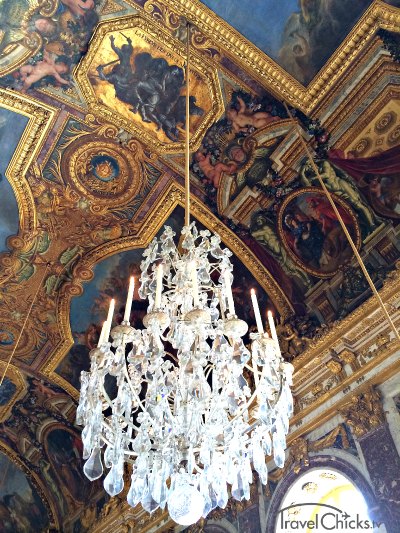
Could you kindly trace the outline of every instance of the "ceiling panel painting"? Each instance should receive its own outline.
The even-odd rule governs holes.
[[[185,99],[186,83],[184,70],[185,50],[180,41],[172,42],[170,36],[141,16],[125,17],[118,22],[106,23],[101,24],[90,45],[89,51],[78,69],[77,78],[81,90],[93,113],[109,120],[111,117],[124,128],[133,133],[141,135],[147,142],[170,152],[182,151],[185,126]],[[190,126],[192,134],[192,143],[198,143],[205,130],[223,111],[221,94],[217,74],[195,55],[191,61],[192,68],[189,77],[190,89]]]
[[[32,533],[32,524],[35,524],[35,531],[39,532],[48,530],[49,520],[46,509],[35,488],[25,474],[4,454],[0,452],[0,470],[1,474],[0,495],[0,531],[3,533]]]
[[[28,122],[28,118],[22,115],[7,109],[0,107],[0,144],[1,148],[0,155],[0,252],[7,251],[6,241],[7,237],[17,234],[19,223],[19,217],[17,201],[12,188],[6,177],[6,170],[10,162]]]
[[[310,82],[351,30],[364,11],[371,5],[372,0],[280,0],[278,6],[276,0],[252,0],[251,9],[241,0],[231,0],[227,2],[219,0],[203,0],[203,3],[266,54],[274,60],[296,79],[306,86]],[[400,6],[399,0],[388,0],[387,3],[396,6]]]

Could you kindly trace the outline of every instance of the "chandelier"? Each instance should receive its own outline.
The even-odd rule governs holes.
[[[142,256],[139,298],[148,299],[148,309],[143,321],[144,329],[135,329],[129,323],[134,291],[134,278],[130,280],[123,322],[111,329],[115,301],[111,300],[107,319],[104,323],[97,348],[90,352],[91,366],[88,372],[82,372],[80,399],[77,411],[77,423],[84,426],[82,433],[84,473],[91,480],[99,479],[108,468],[103,487],[110,496],[116,496],[124,489],[124,464],[131,464],[131,482],[126,501],[132,506],[139,504],[150,513],[167,505],[169,514],[176,523],[187,526],[196,522],[218,506],[224,509],[230,496],[238,500],[249,499],[254,468],[263,484],[267,483],[266,457],[273,456],[276,465],[282,469],[285,459],[286,437],[293,408],[291,385],[293,366],[282,359],[272,314],[268,312],[270,335],[264,330],[255,292],[250,291],[258,330],[249,334],[250,344],[247,348],[243,340],[248,331],[248,324],[237,317],[232,293],[233,269],[228,248],[222,248],[219,236],[197,228],[194,222],[189,223],[189,117],[188,106],[189,42],[188,38],[188,60],[186,66],[186,217],[178,245],[176,234],[167,225],[161,236],[153,240]],[[110,393],[109,381],[115,384]]]

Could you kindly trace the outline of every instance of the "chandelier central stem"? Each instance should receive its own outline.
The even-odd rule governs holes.
[[[186,57],[186,110],[185,133],[185,226],[189,226],[190,222],[190,166],[189,168],[190,160],[190,150],[189,146],[190,140],[190,115],[189,82],[189,73],[190,51],[190,25],[188,22],[187,25]]]

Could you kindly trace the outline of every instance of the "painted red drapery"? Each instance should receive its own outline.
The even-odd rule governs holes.
[[[367,174],[382,175],[390,175],[400,172],[400,145],[373,156],[364,158],[346,158],[341,150],[329,150],[328,157],[330,162],[346,172],[356,180],[359,181]]]

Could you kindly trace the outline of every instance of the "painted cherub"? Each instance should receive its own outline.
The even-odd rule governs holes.
[[[205,154],[199,150],[195,155],[194,158],[198,166],[211,184],[216,188],[218,188],[221,177],[224,172],[228,174],[233,174],[237,170],[238,166],[237,162],[231,161],[225,163],[219,162],[213,165],[210,159],[212,154]]]
[[[55,60],[50,53],[45,50],[43,54],[43,60],[38,62],[34,65],[24,65],[19,70],[21,81],[23,82],[23,86],[20,92],[25,92],[35,83],[47,76],[53,76],[57,82],[63,85],[68,85],[71,83],[60,76],[62,74],[66,74],[70,68],[63,62],[56,63]]]
[[[237,96],[237,101],[239,105],[239,110],[234,106],[229,108],[226,112],[227,119],[229,120],[235,133],[244,132],[248,132],[250,127],[254,127],[256,130],[264,127],[271,122],[280,119],[267,112],[261,111],[257,111],[255,112],[249,109],[244,101],[241,97]]]

